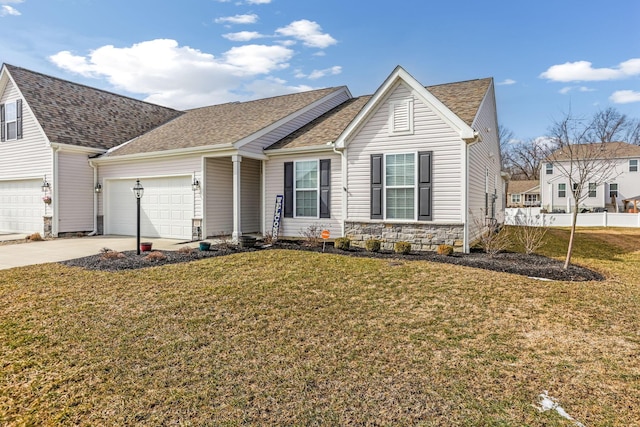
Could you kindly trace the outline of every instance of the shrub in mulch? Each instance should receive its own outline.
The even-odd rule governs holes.
[[[154,251],[152,257],[147,254],[136,255],[135,251],[118,252],[117,255],[104,257],[104,253],[61,262],[65,265],[79,267],[91,270],[116,271],[136,269],[192,261],[200,259],[229,255],[235,253],[274,249],[299,250],[337,254],[348,256],[413,261],[428,261],[452,264],[545,279],[567,281],[603,281],[605,276],[586,268],[574,265],[565,270],[561,261],[539,255],[507,252],[491,256],[479,251],[473,251],[469,254],[455,253],[448,255],[431,252],[412,252],[405,254],[379,250],[375,252],[354,246],[347,249],[339,249],[329,242],[324,246],[309,246],[305,242],[287,241],[278,241],[270,245],[243,248],[229,244],[211,245],[211,251],[202,251],[183,249],[176,251]]]

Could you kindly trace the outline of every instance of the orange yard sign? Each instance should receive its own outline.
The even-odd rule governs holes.
[[[323,230],[321,233],[322,240],[323,239],[328,239],[330,237],[330,233],[329,230]]]

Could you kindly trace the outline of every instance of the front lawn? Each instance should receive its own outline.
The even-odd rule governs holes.
[[[333,254],[280,250],[252,252],[154,268],[109,273],[51,264],[0,271],[0,425],[342,425],[569,426],[574,425],[554,411],[539,412],[538,396],[546,389],[572,417],[585,425],[634,425],[640,418],[640,230],[584,229],[579,231],[574,261],[604,273],[608,280],[597,282],[545,282],[514,275],[439,263],[347,257]],[[549,233],[546,254],[562,258],[569,232],[555,229]]]

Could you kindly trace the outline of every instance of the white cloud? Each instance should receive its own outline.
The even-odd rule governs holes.
[[[270,4],[271,2],[271,0],[247,0],[246,3],[249,4]]]
[[[574,90],[576,90],[580,92],[591,92],[595,91],[595,89],[584,86],[566,86],[559,90],[560,95],[561,94],[566,94]]]
[[[294,52],[283,46],[250,45],[232,48],[218,58],[211,54],[186,46],[179,46],[175,40],[165,39],[158,39],[143,42],[122,48],[107,45],[92,51],[86,56],[76,55],[68,51],[62,51],[50,57],[51,61],[62,69],[88,77],[105,78],[111,85],[131,93],[145,94],[147,101],[182,109],[225,102],[238,99],[237,93],[258,75],[264,75],[289,67],[288,61]],[[277,81],[270,81],[271,92],[275,85],[279,85],[284,94],[295,89]],[[245,98],[260,97],[256,94],[244,94]]]
[[[21,14],[20,12],[11,6],[7,5],[2,5],[0,8],[0,17],[11,16],[20,16]]]
[[[340,66],[334,66],[329,68],[321,70],[314,70],[309,74],[308,79],[313,80],[321,78],[327,75],[337,75],[341,73],[342,71],[342,67]]]
[[[297,39],[302,41],[305,46],[319,48],[324,48],[336,44],[337,42],[333,37],[328,34],[321,32],[322,28],[315,22],[307,20],[292,21],[288,26],[277,29],[276,33],[280,35]]]
[[[216,18],[214,23],[235,24],[255,24],[258,20],[258,15],[254,14],[245,14],[241,15],[238,15],[226,17]]]
[[[243,31],[239,32],[223,34],[223,37],[229,40],[234,41],[240,41],[242,42],[267,37],[257,32],[251,31]]]
[[[611,95],[609,99],[613,102],[619,104],[624,104],[629,103],[640,102],[640,92],[636,91],[628,90],[621,90],[615,92]]]
[[[503,81],[496,84],[499,85],[512,85],[516,83],[516,81],[512,79],[506,79]]]
[[[601,81],[622,79],[640,75],[640,58],[633,58],[619,64],[618,66],[611,68],[593,68],[591,62],[585,61],[567,62],[563,64],[550,66],[545,72],[541,73],[539,77],[558,82],[591,81]]]

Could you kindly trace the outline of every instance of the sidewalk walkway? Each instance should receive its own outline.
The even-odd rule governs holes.
[[[104,247],[117,251],[136,250],[136,238],[128,236],[90,236],[92,237],[62,238],[44,241],[0,245],[0,270],[16,267],[62,261],[97,254]],[[166,250],[176,250],[185,245],[196,247],[199,242],[186,242],[178,240],[144,237],[140,241],[153,243],[153,249]],[[0,236],[0,241],[24,239],[25,235],[11,235],[5,234]]]

